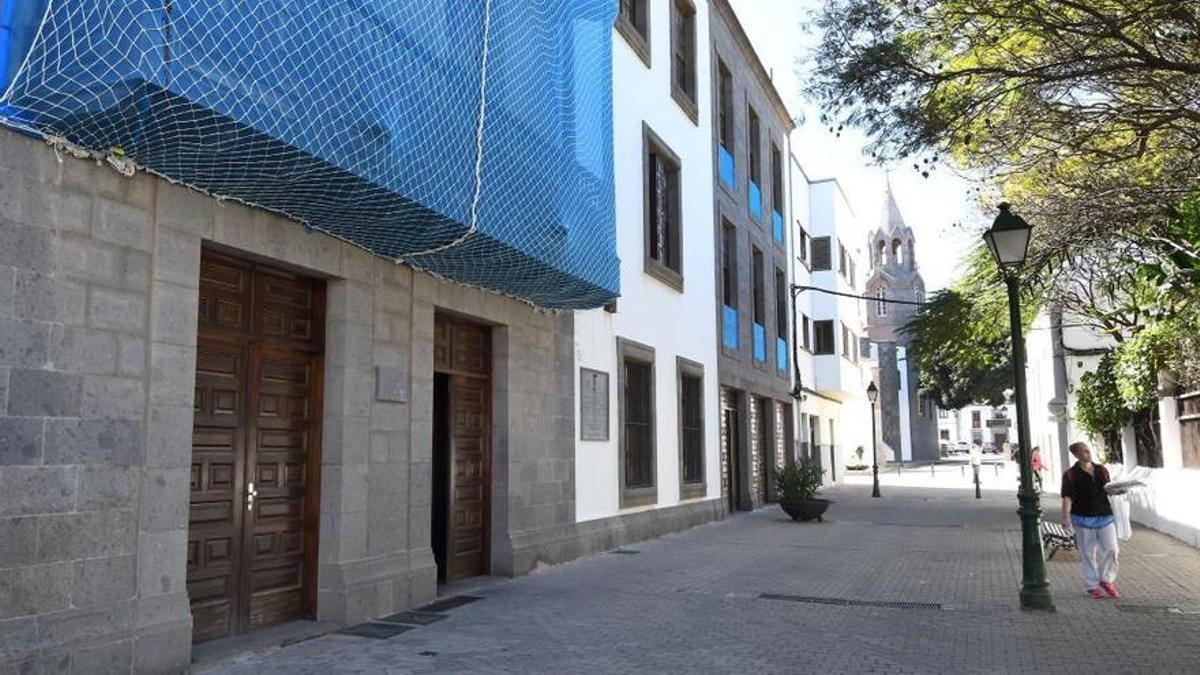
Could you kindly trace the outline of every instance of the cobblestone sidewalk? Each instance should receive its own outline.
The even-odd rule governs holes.
[[[823,524],[793,524],[775,507],[630,547],[638,554],[606,554],[483,588],[480,601],[443,612],[447,618],[384,640],[336,633],[209,668],[207,672],[247,673],[685,673],[771,672],[776,673],[1200,672],[1200,552],[1150,530],[1140,529],[1122,549],[1120,582],[1126,596],[1118,602],[1084,597],[1075,554],[1059,554],[1047,567],[1058,610],[1055,614],[1027,614],[1016,609],[1020,570],[1020,541],[1015,496],[993,490],[977,501],[969,490],[884,485],[884,499],[870,500],[868,487],[849,485],[827,492],[836,501]],[[1048,517],[1058,517],[1051,502]]]

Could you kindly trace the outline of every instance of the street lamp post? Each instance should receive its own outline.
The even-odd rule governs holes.
[[[991,228],[983,236],[990,251],[998,264],[1007,288],[1011,325],[1020,476],[1018,496],[1022,533],[1023,572],[1020,605],[1023,610],[1055,611],[1046,576],[1039,527],[1041,512],[1038,495],[1033,488],[1025,373],[1025,358],[1019,297],[1019,282],[1020,270],[1025,261],[1032,228],[1024,219],[1011,212],[1010,204],[1002,203],[999,207],[1000,211]]]
[[[875,415],[876,411],[876,403],[879,391],[873,380],[869,385],[866,391],[871,408],[872,450],[872,461],[873,483],[872,498],[881,498],[878,470],[878,456]]]

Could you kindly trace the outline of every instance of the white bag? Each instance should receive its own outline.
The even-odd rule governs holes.
[[[1132,531],[1130,519],[1130,510],[1128,502],[1124,496],[1118,496],[1114,495],[1109,498],[1110,504],[1112,508],[1114,517],[1117,536],[1120,541],[1128,541],[1132,536]]]

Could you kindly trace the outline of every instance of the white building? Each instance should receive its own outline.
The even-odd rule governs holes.
[[[1090,439],[1075,421],[1076,391],[1083,375],[1096,369],[1102,356],[1114,347],[1112,339],[1084,326],[1070,314],[1047,309],[1036,318],[1027,337],[1029,410],[1032,442],[1043,447],[1042,458],[1047,465],[1046,488],[1048,492],[1058,492],[1062,472],[1074,462],[1066,448],[1075,441],[1088,441],[1095,451],[1103,446],[1103,439]],[[1161,445],[1160,451],[1139,453],[1132,427],[1123,429],[1121,441],[1121,461],[1108,464],[1113,477],[1137,477],[1148,485],[1130,496],[1131,515],[1134,520],[1200,547],[1200,508],[1196,508],[1196,496],[1200,491],[1200,441],[1197,435],[1197,402],[1200,398],[1196,393],[1164,390],[1158,404],[1157,429]]]
[[[938,410],[938,426],[939,444],[952,448],[959,442],[994,446],[999,451],[1006,444],[1016,444],[1015,405],[1008,403],[1000,406],[982,405],[971,405],[955,410]]]
[[[812,287],[845,295],[816,291],[801,292],[799,305],[801,342],[811,353],[813,378],[803,383],[806,397],[802,410],[801,429],[812,450],[827,470],[826,480],[837,481],[856,448],[863,447],[869,456],[871,446],[870,407],[865,394],[868,383],[865,368],[874,364],[865,361],[861,345],[864,334],[864,301],[849,296],[862,295],[861,274],[864,270],[861,245],[866,240],[865,231],[843,190],[835,178],[810,182],[807,258]]]
[[[694,0],[694,14],[671,16],[684,5],[664,2],[630,2],[632,15],[619,17],[613,36],[615,205],[622,295],[613,308],[577,313],[575,327],[576,396],[576,522],[632,517],[640,512],[655,511],[642,535],[650,535],[722,516],[718,422],[717,332],[714,323],[716,290],[714,273],[712,121],[710,100],[709,11],[707,0]],[[673,28],[681,19],[690,35],[690,63],[685,82],[673,81]]]

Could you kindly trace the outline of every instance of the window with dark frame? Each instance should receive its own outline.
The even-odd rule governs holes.
[[[718,60],[718,134],[720,143],[732,156],[734,149],[734,109],[733,78],[731,73],[723,61]]]
[[[839,241],[838,243],[839,263],[838,272],[845,277],[847,273],[847,257],[844,245]]]
[[[697,118],[696,68],[695,9],[690,0],[672,0],[671,7],[672,94],[678,99],[682,97],[681,103],[694,122]]]
[[[623,373],[622,433],[623,473],[623,486],[625,490],[647,489],[655,487],[654,464],[654,415],[653,362],[625,355],[622,365]]]
[[[650,43],[649,6],[650,0],[620,0],[616,25],[618,31],[630,45],[646,65],[650,66]]]
[[[765,271],[763,253],[755,247],[752,253],[753,295],[753,322],[765,327]]]
[[[735,227],[727,221],[723,221],[722,232],[722,292],[724,305],[734,309],[738,308],[737,248],[737,232]]]
[[[811,334],[810,319],[807,315],[801,314],[801,344],[804,349],[811,351],[812,347],[811,338]]]
[[[799,224],[797,220],[797,225],[799,236],[797,242],[797,256],[800,261],[806,265],[809,265],[809,235]]]
[[[852,347],[851,346],[851,336],[848,327],[843,323],[841,322],[842,356],[847,359],[851,358]]]
[[[818,320],[812,322],[813,334],[813,353],[817,355],[832,355],[836,353],[834,320]]]
[[[973,429],[977,429],[982,428],[981,412],[977,410],[971,412],[972,426]]]
[[[748,107],[748,146],[749,176],[751,181],[757,185],[761,186],[761,123],[753,107]]]
[[[697,365],[681,362],[679,366],[681,472],[682,496],[685,498],[703,496],[705,476],[704,465],[704,438],[703,419],[704,409],[703,370]]]
[[[831,237],[815,237],[811,239],[812,255],[812,271],[831,271],[832,267],[832,244]]]
[[[778,146],[773,143],[771,145],[771,172],[772,176],[771,197],[771,202],[773,211],[780,214],[784,213],[783,186],[782,156]]]
[[[680,169],[679,160],[647,126],[644,135],[645,169],[644,186],[646,207],[645,212],[646,272],[677,289],[682,291],[681,237],[682,231],[681,220]]]
[[[788,332],[788,292],[786,274],[781,270],[776,267],[775,274],[776,314],[776,333],[777,337],[786,339]]]

